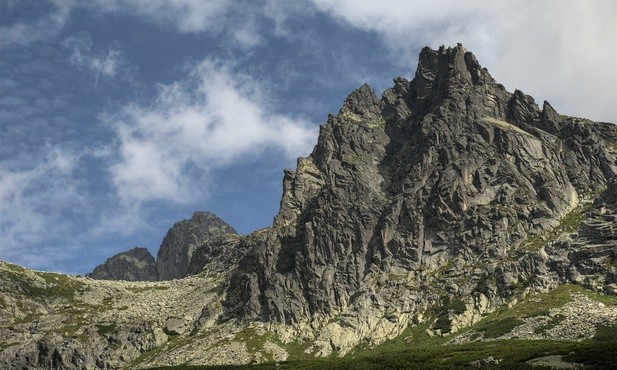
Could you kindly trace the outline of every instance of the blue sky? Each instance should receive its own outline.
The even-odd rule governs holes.
[[[328,113],[336,113],[347,95],[364,82],[371,84],[380,94],[396,76],[412,77],[420,48],[463,43],[511,92],[517,87],[540,101],[547,100],[561,113],[617,122],[617,9],[615,1],[392,1],[314,0],[310,1],[72,0],[0,0],[0,259],[39,269],[84,274],[111,255],[135,246],[146,246],[155,254],[166,231],[176,221],[190,217],[194,210],[210,210],[244,233],[270,225],[279,205],[283,168],[295,166],[297,156],[308,156],[317,138],[318,125],[325,122]]]

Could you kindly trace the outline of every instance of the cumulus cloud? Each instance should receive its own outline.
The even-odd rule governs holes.
[[[121,69],[125,64],[124,59],[120,50],[116,48],[109,48],[104,51],[99,51],[93,50],[91,38],[86,34],[77,34],[65,39],[62,43],[65,47],[71,50],[71,54],[68,59],[69,63],[79,69],[85,69],[91,71],[94,75],[97,82],[100,77],[114,77],[120,73]]]
[[[319,10],[340,22],[365,31],[378,33],[389,44],[394,56],[399,56],[404,64],[412,60],[419,46],[453,45],[462,41],[468,49],[472,50],[497,79],[511,89],[518,88],[541,99],[549,100],[563,113],[584,115],[599,120],[617,121],[617,108],[614,103],[617,99],[617,26],[616,21],[617,3],[611,0],[577,1],[573,0],[531,1],[501,1],[497,2],[432,0],[413,1],[393,0],[386,6],[376,2],[359,2],[351,0],[311,0]]]
[[[108,116],[104,119],[114,128],[117,137],[119,157],[110,170],[114,185],[121,200],[127,206],[155,200],[163,200],[183,203],[206,195],[204,182],[209,171],[239,161],[248,159],[266,150],[276,150],[289,157],[307,154],[316,137],[316,126],[301,117],[293,117],[275,113],[274,105],[262,88],[260,83],[250,76],[232,71],[233,66],[213,59],[208,59],[195,66],[186,80],[167,85],[160,85],[157,99],[148,105],[128,104],[117,113]]]
[[[79,189],[78,183],[73,177],[73,173],[79,161],[79,156],[56,147],[48,147],[46,153],[41,161],[30,168],[20,169],[10,168],[5,161],[0,163],[0,254],[14,260],[23,261],[32,266],[47,266],[66,257],[67,248],[47,248],[43,250],[38,249],[30,251],[23,247],[34,243],[53,243],[53,239],[69,231],[70,226],[61,221],[66,213],[81,208],[85,200]]]

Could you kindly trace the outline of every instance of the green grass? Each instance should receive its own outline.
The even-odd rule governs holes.
[[[150,351],[145,352],[135,359],[128,365],[124,369],[133,369],[138,368],[142,364],[157,357],[161,353],[177,348],[187,343],[191,338],[180,338],[180,336],[170,336],[168,342]]]
[[[105,335],[110,334],[116,331],[117,329],[117,325],[114,323],[112,323],[108,325],[101,325],[103,324],[96,325],[98,333],[102,335]]]
[[[617,351],[614,350],[617,348],[617,327],[605,326],[599,326],[593,339],[582,342],[580,346],[571,354],[564,357],[568,361],[588,364],[598,369],[606,369],[613,368],[617,362]]]
[[[577,231],[581,223],[586,217],[591,205],[587,205],[587,206],[574,209],[567,214],[560,220],[560,224],[551,230],[540,234],[530,236],[523,245],[523,248],[528,251],[537,251],[547,244],[556,240],[560,235],[573,233]]]
[[[238,366],[181,366],[157,368],[168,370],[187,370],[208,369],[213,370],[256,369],[260,370],[271,369],[331,369],[335,370],[350,369],[368,370],[413,369],[452,369],[469,368],[469,362],[490,357],[501,360],[501,364],[488,368],[511,369],[531,369],[525,361],[549,355],[561,355],[567,361],[581,363],[600,369],[611,368],[617,361],[617,351],[611,350],[617,347],[617,327],[599,327],[596,335],[593,339],[580,342],[536,340],[504,340],[484,342],[477,342],[458,345],[443,345],[443,338],[418,337],[410,341],[398,338],[372,350],[367,350],[342,358],[314,359],[298,361],[288,361],[277,364],[265,364]],[[406,330],[406,336],[421,333],[422,326]]]
[[[489,368],[512,369],[531,369],[525,361],[549,355],[561,355],[567,361],[587,364],[599,368],[608,368],[617,363],[616,352],[609,349],[617,347],[617,327],[600,327],[594,339],[579,342],[571,341],[529,340],[504,340],[480,341],[462,344],[446,344],[453,336],[439,337],[431,337],[425,332],[432,327],[430,321],[418,325],[408,327],[401,335],[373,348],[360,345],[344,358],[332,357],[323,359],[306,356],[300,359],[290,355],[289,361],[278,364],[266,364],[241,366],[195,367],[172,367],[159,369],[179,370],[210,369],[214,370],[233,369],[368,369],[386,370],[393,369],[452,369],[469,368],[470,362],[491,357],[502,360],[500,364]],[[486,316],[482,321],[467,329],[482,332],[485,338],[496,338],[507,333],[523,322],[522,318],[548,315],[550,309],[560,307],[570,302],[574,294],[582,294],[611,306],[617,304],[617,297],[589,291],[580,286],[570,284],[561,286],[547,293],[530,295],[511,308],[505,307]],[[432,310],[434,315],[462,308],[458,302],[441,299],[441,304]],[[554,316],[545,326],[545,331],[562,320],[561,316]],[[255,340],[250,331],[236,338]]]
[[[13,346],[21,344],[20,342],[0,342],[0,349],[4,350],[5,349],[10,347]]]
[[[555,327],[565,319],[566,317],[560,314],[558,314],[550,319],[548,322],[535,328],[534,331],[537,334],[541,334]]]
[[[169,289],[169,287],[167,286],[153,286],[151,287],[132,287],[126,288],[130,291],[136,293],[141,293],[155,290],[164,291]]]
[[[485,338],[497,338],[510,332],[516,327],[524,323],[524,321],[518,318],[512,317],[506,317],[506,318],[495,320],[485,320],[480,323],[473,328],[478,331],[483,332]]]
[[[356,356],[351,356],[340,358],[318,359],[302,361],[289,361],[278,364],[268,364],[237,366],[216,366],[212,367],[188,366],[166,367],[156,369],[177,370],[214,369],[218,370],[229,369],[329,369],[337,370],[341,369],[378,370],[403,369],[452,369],[469,368],[470,362],[491,356],[496,359],[501,359],[501,364],[491,368],[514,369],[527,369],[532,368],[524,362],[531,359],[548,355],[563,355],[570,361],[592,364],[615,364],[615,354],[604,345],[614,344],[615,328],[606,329],[607,334],[585,342],[553,341],[534,341],[514,340],[470,343],[461,345],[410,345],[406,348],[380,352],[368,351]]]
[[[236,334],[234,340],[246,343],[247,350],[250,353],[262,352],[268,360],[272,360],[271,356],[268,357],[266,353],[264,353],[264,345],[268,339],[267,339],[266,335],[261,335],[256,332],[254,328],[247,328]]]
[[[254,328],[247,328],[236,334],[234,340],[246,343],[247,349],[249,353],[261,352],[264,357],[268,359],[272,359],[272,355],[264,350],[265,343],[269,341],[277,345],[287,351],[289,360],[306,360],[315,358],[314,356],[304,352],[309,347],[310,343],[300,343],[296,341],[288,343],[284,343],[278,339],[276,335],[267,331],[260,335]]]
[[[441,330],[442,333],[449,333],[451,330],[451,322],[449,318],[449,314],[453,314],[455,315],[460,314],[466,311],[466,305],[462,300],[458,299],[452,299],[448,296],[442,296],[440,300],[441,304],[436,306],[432,310],[432,312],[437,315],[437,319],[433,325],[433,329]]]

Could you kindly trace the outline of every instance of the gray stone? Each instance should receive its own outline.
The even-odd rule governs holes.
[[[191,219],[178,222],[171,228],[170,228],[161,245],[157,255],[157,267],[158,275],[160,280],[168,280],[180,278],[186,275],[190,262],[193,253],[197,247],[211,238],[221,236],[227,234],[237,234],[235,229],[213,214],[208,212],[195,212]]]
[[[616,126],[559,116],[547,102],[541,110],[531,97],[518,90],[511,94],[494,80],[472,54],[459,45],[453,48],[423,49],[414,80],[399,79],[379,100],[369,85],[363,85],[346,99],[340,112],[321,127],[318,143],[309,157],[299,159],[297,169],[285,171],[281,207],[272,227],[244,240],[254,246],[242,259],[232,278],[226,303],[228,314],[246,320],[298,324],[320,317],[327,317],[352,306],[368,293],[367,276],[389,275],[395,271],[440,271],[452,264],[447,273],[454,276],[469,275],[469,281],[490,280],[488,295],[493,303],[496,295],[506,299],[514,295],[520,285],[538,275],[544,278],[533,280],[545,285],[558,284],[546,255],[525,252],[548,240],[566,215],[576,211],[591,190],[603,188],[614,176],[617,168],[612,150],[617,136]],[[478,261],[499,261],[522,250],[521,257],[474,276],[463,267]],[[446,275],[438,286],[452,286],[450,294],[469,294],[476,286],[451,284]],[[570,266],[572,261],[564,256],[563,264]],[[597,234],[603,239],[611,235]]]
[[[187,325],[184,319],[176,317],[169,317],[165,322],[164,330],[165,334],[170,335],[180,335],[184,334],[187,330]]]
[[[146,248],[134,248],[115,255],[107,260],[105,263],[98,266],[90,273],[85,275],[93,279],[116,280],[139,281],[157,281],[158,277],[154,258]]]

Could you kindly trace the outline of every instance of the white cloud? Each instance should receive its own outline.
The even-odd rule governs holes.
[[[65,258],[66,248],[47,248],[48,253],[39,249],[31,250],[25,247],[34,243],[53,243],[54,238],[70,233],[71,225],[63,221],[63,214],[81,209],[86,200],[79,191],[77,182],[73,177],[73,173],[79,161],[79,156],[64,151],[57,147],[48,147],[45,156],[38,164],[26,169],[13,169],[8,167],[6,163],[0,161],[0,254],[14,260],[27,262],[32,266],[48,266],[55,261]]]
[[[266,150],[277,150],[289,157],[308,154],[316,136],[316,126],[300,117],[291,117],[275,113],[273,105],[260,87],[260,83],[249,76],[232,72],[232,65],[209,59],[195,66],[186,80],[167,85],[161,85],[158,98],[149,105],[128,104],[119,112],[105,118],[115,130],[118,140],[119,160],[110,168],[113,182],[121,200],[127,207],[153,200],[162,200],[184,203],[203,196],[207,188],[202,184],[210,170],[256,156]]]
[[[69,17],[74,4],[74,0],[51,0],[46,3],[42,2],[35,5],[46,6],[50,4],[51,8],[41,12],[44,15],[30,22],[18,22],[0,27],[0,48],[8,46],[23,46],[52,37],[58,34],[65,25]],[[7,8],[10,13],[14,8],[23,4],[14,3]]]
[[[0,27],[0,47],[13,46],[25,46],[41,40],[46,40],[58,35],[66,25],[73,10],[78,8],[87,9],[98,14],[107,14],[114,13],[133,16],[164,27],[170,27],[181,33],[199,33],[206,32],[215,35],[224,34],[232,40],[234,45],[239,46],[244,49],[255,47],[261,43],[261,37],[258,31],[258,23],[254,21],[264,13],[260,5],[247,2],[238,2],[226,0],[211,0],[207,1],[191,0],[95,0],[87,1],[65,0],[48,0],[34,4],[39,7],[49,7],[39,13],[45,14],[30,21],[16,23]],[[10,9],[33,4],[15,3]],[[99,68],[104,71],[106,65],[102,64]]]
[[[79,69],[86,69],[91,71],[95,76],[97,82],[100,77],[115,77],[125,65],[124,59],[119,49],[110,47],[105,51],[94,51],[92,47],[92,41],[88,34],[77,34],[63,40],[62,45],[71,50],[71,54],[68,59],[69,63]]]
[[[594,119],[617,121],[617,88],[617,26],[616,21],[617,3],[611,0],[578,1],[574,0],[526,1],[468,1],[428,0],[418,1],[392,0],[385,6],[378,2],[361,2],[350,0],[312,0],[316,7],[340,22],[365,31],[376,32],[389,44],[393,54],[407,63],[414,58],[417,48],[426,45],[436,47],[442,44],[451,45],[461,42],[478,56],[481,63],[488,67],[494,77],[511,89],[518,88],[541,99],[548,100],[563,113],[584,115]]]
[[[208,31],[220,26],[221,20],[225,18],[230,8],[234,7],[234,2],[226,0],[211,0],[207,1],[191,0],[97,0],[89,3],[99,10],[108,13],[128,13],[133,14],[153,22],[163,25],[171,25],[179,31],[185,33]]]
[[[238,2],[226,0],[211,0],[207,1],[191,0],[99,0],[85,4],[91,7],[96,11],[107,13],[120,13],[133,15],[150,22],[165,27],[171,27],[182,33],[209,33],[215,35],[223,34],[231,40],[233,44],[243,49],[249,49],[261,44],[262,39],[259,33],[259,26],[256,20],[262,13],[259,5],[251,2]]]

